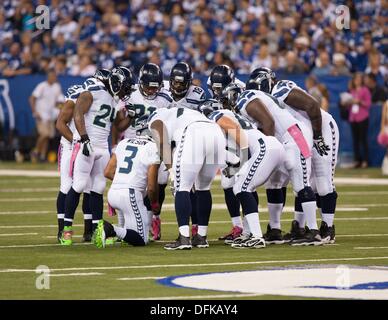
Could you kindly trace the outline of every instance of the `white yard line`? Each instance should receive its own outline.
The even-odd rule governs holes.
[[[91,272],[89,273],[76,273],[58,274],[49,274],[50,277],[60,277],[77,276],[75,277],[84,276],[96,276],[103,275],[106,273]]]
[[[362,250],[377,249],[388,249],[388,248],[386,245],[385,247],[383,246],[381,247],[355,247],[352,249]]]
[[[59,226],[55,224],[56,225],[16,225],[4,226],[0,226],[0,229],[6,229],[23,228],[56,228]],[[81,227],[84,225],[82,224],[73,224],[73,227]]]
[[[59,172],[56,170],[29,170],[7,169],[0,169],[0,176],[10,176],[33,177],[59,177]],[[371,185],[388,185],[388,179],[384,178],[368,178],[346,177],[334,177],[334,183],[338,185]],[[216,181],[220,181],[221,177],[218,174],[215,179]]]
[[[102,270],[118,270],[133,269],[137,270],[170,268],[205,267],[233,266],[250,265],[263,265],[267,264],[288,263],[307,263],[324,262],[347,261],[381,260],[385,260],[388,259],[388,256],[381,256],[377,257],[371,256],[373,257],[362,257],[340,258],[314,259],[302,259],[298,260],[294,259],[290,260],[272,260],[248,261],[230,262],[208,263],[180,264],[140,265],[115,266],[93,267],[92,266],[86,267],[60,268],[53,268],[49,269],[53,272],[60,271],[79,271]],[[0,269],[0,273],[30,272],[36,272],[36,269]]]
[[[156,280],[166,278],[164,277],[133,277],[131,278],[117,278],[117,280],[124,281],[130,281],[147,280]]]
[[[219,299],[228,298],[237,298],[250,297],[261,296],[264,294],[259,294],[255,293],[251,294],[241,294],[235,293],[237,294],[230,294],[202,295],[184,296],[156,297],[133,298],[121,299],[103,299],[106,300],[180,300],[201,299],[212,299],[221,298]]]
[[[8,234],[0,234],[0,237],[13,236],[19,236],[34,235],[38,235],[38,233],[12,233]]]
[[[17,248],[26,248],[43,247],[57,247],[62,246],[58,243],[55,244],[53,243],[49,244],[39,244],[21,245],[12,245],[0,246],[0,249]],[[76,243],[72,245],[80,246],[87,245],[91,245],[91,243]]]

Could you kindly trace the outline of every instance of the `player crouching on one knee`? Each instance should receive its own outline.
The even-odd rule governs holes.
[[[108,201],[112,208],[120,211],[124,217],[124,227],[115,226],[108,222],[103,220],[99,221],[96,237],[96,247],[105,247],[105,240],[109,237],[117,237],[118,239],[135,246],[143,246],[147,244],[149,240],[149,219],[147,209],[144,204],[144,198],[146,194],[150,200],[153,213],[158,214],[160,209],[158,201],[158,172],[160,160],[158,153],[156,144],[148,134],[147,123],[145,119],[139,118],[137,121],[137,137],[122,140],[118,145],[109,162],[105,170],[104,174],[106,178],[113,180],[112,184],[108,193]]]

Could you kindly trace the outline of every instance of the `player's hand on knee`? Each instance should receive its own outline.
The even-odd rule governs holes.
[[[81,136],[82,150],[83,155],[87,156],[88,157],[92,154],[94,150],[93,149],[91,142],[87,134]]]
[[[227,178],[231,178],[235,175],[236,175],[239,170],[240,170],[240,163],[234,164],[232,164],[227,162],[227,166],[228,165],[224,170],[223,168],[222,172]]]
[[[319,136],[318,138],[314,139],[314,147],[315,147],[317,151],[320,156],[327,155],[328,155],[328,151],[330,150],[329,146],[325,143],[323,136]]]

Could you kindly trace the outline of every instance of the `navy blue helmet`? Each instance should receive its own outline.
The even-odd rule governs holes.
[[[109,79],[109,74],[110,76],[111,71],[107,69],[97,69],[94,74],[93,77],[103,82],[107,82]]]
[[[180,98],[184,97],[187,93],[191,85],[193,79],[193,75],[191,67],[185,62],[179,62],[175,64],[171,70],[170,77],[170,90],[174,98]]]
[[[163,85],[163,74],[161,68],[157,65],[152,63],[148,63],[143,65],[139,73],[139,89],[142,95],[148,99],[155,99],[157,95],[160,91]]]
[[[214,99],[219,99],[222,91],[227,85],[235,81],[235,75],[233,69],[226,65],[219,65],[215,67],[212,69],[209,79],[210,80],[209,89],[212,93]]]
[[[246,83],[246,90],[259,90],[270,94],[276,82],[276,76],[274,72],[270,69],[266,67],[261,67],[256,69],[250,74],[249,78]]]
[[[120,100],[126,101],[131,97],[132,92],[136,91],[135,83],[136,84],[134,75],[130,69],[122,66],[120,66],[112,69],[111,73],[109,75],[109,88],[113,96],[117,96]]]

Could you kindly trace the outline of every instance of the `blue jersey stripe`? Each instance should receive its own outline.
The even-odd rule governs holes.
[[[202,101],[192,99],[188,98],[186,98],[186,100],[189,104],[190,103],[199,105]]]
[[[173,102],[173,100],[168,94],[161,92],[160,93],[159,91],[158,96],[160,96],[164,98],[169,102]]]

